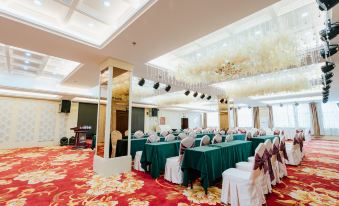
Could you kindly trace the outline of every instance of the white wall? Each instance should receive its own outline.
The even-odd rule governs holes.
[[[58,145],[61,137],[65,136],[69,137],[75,134],[69,128],[77,126],[78,108],[78,103],[72,103],[70,114],[58,113],[60,101],[55,101],[41,100],[18,98],[0,97],[0,149],[10,148],[44,146],[49,146]]]

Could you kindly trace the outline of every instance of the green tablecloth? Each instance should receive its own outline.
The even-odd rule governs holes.
[[[251,155],[254,155],[255,151],[255,150],[260,143],[264,143],[267,139],[270,139],[272,142],[272,144],[275,137],[274,135],[267,135],[265,136],[254,137],[250,140],[252,141],[252,146]]]
[[[246,140],[246,137],[245,139],[246,135],[244,134],[233,134],[233,140]]]
[[[207,146],[201,146],[203,147],[198,147],[186,150],[184,156],[182,163],[181,168],[184,174],[183,181],[183,185],[187,186],[190,182],[191,184],[200,174],[200,181],[206,192],[208,187],[213,184],[216,179],[220,177],[223,171],[222,168],[222,156],[220,148]]]
[[[220,144],[209,145],[212,147],[217,147],[221,149],[222,159],[222,171],[224,171],[228,169],[236,166],[236,163],[243,161],[247,161],[249,156],[251,155],[251,148],[252,142],[248,141],[239,140],[235,140],[235,141],[219,143]]]
[[[150,167],[149,167],[152,178],[158,178],[160,174],[161,171],[164,171],[167,158],[177,156],[179,155],[179,150],[180,142],[181,141],[178,140],[169,142],[147,143],[144,146],[141,159],[140,161],[143,169],[147,170],[147,166],[150,165]],[[196,139],[195,143],[195,147],[200,145],[200,139]]]
[[[138,151],[142,151],[147,140],[147,138],[140,138],[138,139],[131,139],[131,153],[133,160],[135,156],[135,154]],[[122,156],[126,156],[127,154],[128,139],[120,139],[117,141],[116,150],[116,157]],[[165,138],[161,136],[160,141],[163,142]]]

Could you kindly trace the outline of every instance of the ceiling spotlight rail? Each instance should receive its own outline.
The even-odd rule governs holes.
[[[323,97],[322,102],[327,104],[330,91],[332,80],[332,78],[334,75],[332,71],[335,67],[335,63],[331,61],[333,55],[337,53],[339,49],[339,44],[332,44],[331,41],[333,39],[338,35],[339,31],[339,23],[337,22],[332,23],[330,16],[330,10],[339,3],[339,0],[316,0],[317,4],[319,5],[319,9],[326,12],[326,16],[325,23],[326,27],[319,32],[320,38],[323,42],[324,46],[320,51],[320,56],[326,60],[325,65],[321,66],[321,70],[323,73],[322,77],[323,91],[322,93]]]

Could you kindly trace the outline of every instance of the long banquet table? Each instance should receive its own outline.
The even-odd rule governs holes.
[[[181,168],[184,173],[183,184],[186,186],[200,176],[200,180],[202,185],[206,193],[208,187],[214,184],[215,181],[222,176],[222,172],[229,168],[234,167],[237,162],[246,161],[251,153],[251,148],[252,142],[248,141],[236,140],[235,141],[219,143],[220,144],[213,144],[208,146],[198,147],[186,150],[184,156],[182,163]]]
[[[146,172],[147,170],[147,166],[150,165],[150,167],[149,167],[152,178],[157,178],[160,176],[160,172],[165,170],[166,158],[177,156],[179,155],[179,152],[180,140],[176,140],[174,141],[168,142],[148,143],[144,144],[141,160],[140,160],[142,167]],[[197,138],[195,141],[195,146],[199,146],[201,138]]]
[[[264,143],[267,139],[270,139],[272,142],[273,144],[273,141],[276,136],[272,135],[267,135],[265,136],[260,136],[251,138],[251,140],[250,140],[252,143],[251,155],[254,155],[255,151],[255,150],[260,143]]]

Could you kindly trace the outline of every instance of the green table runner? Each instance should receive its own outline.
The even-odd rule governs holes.
[[[166,162],[166,159],[170,157],[178,156],[179,152],[180,141],[176,139],[176,141],[167,142],[149,143],[144,144],[141,160],[140,160],[143,170],[144,168],[146,172],[147,170],[147,166],[150,165],[150,167],[149,167],[151,175],[154,179],[159,177],[161,171],[164,171]],[[195,142],[195,146],[199,146],[200,144],[200,140],[202,139],[196,139]]]
[[[221,150],[217,147],[201,146],[203,147],[198,147],[185,150],[184,157],[182,162],[181,169],[184,174],[183,181],[183,185],[188,186],[188,184],[193,182],[200,174],[200,181],[206,192],[208,187],[213,184],[216,179],[220,177],[223,171],[222,168],[222,159]]]
[[[252,143],[252,147],[251,154],[253,156],[255,152],[255,150],[260,143],[264,143],[267,139],[270,139],[272,142],[272,144],[275,137],[274,135],[265,135],[267,136],[262,136],[254,137],[251,139]]]

